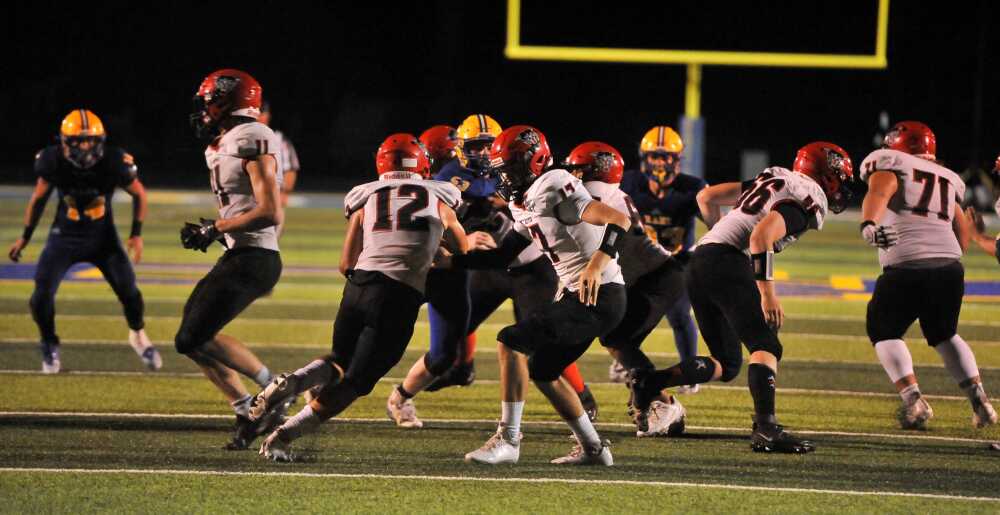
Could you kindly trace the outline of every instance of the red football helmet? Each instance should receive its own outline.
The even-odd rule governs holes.
[[[826,194],[830,211],[837,213],[843,212],[853,195],[852,187],[853,173],[853,166],[849,155],[840,147],[832,143],[819,141],[810,143],[799,149],[793,166],[793,170],[808,176],[818,183]]]
[[[456,158],[457,156],[456,148],[459,140],[456,129],[447,125],[436,125],[426,130],[420,135],[419,140],[427,150],[432,160],[446,160]]]
[[[502,131],[493,142],[489,150],[490,168],[498,174],[500,184],[498,190],[503,196],[518,200],[536,178],[552,164],[553,158],[545,137],[539,130],[527,125],[515,125]]]
[[[582,170],[584,181],[599,181],[614,184],[620,183],[623,175],[624,167],[623,156],[613,147],[603,142],[591,141],[576,146],[565,160],[565,165]]]
[[[936,154],[936,137],[929,127],[922,122],[914,121],[903,121],[895,124],[885,136],[883,142],[883,147],[915,155],[922,155],[934,158]]]
[[[210,137],[215,135],[219,122],[230,116],[244,116],[256,119],[260,113],[262,94],[262,87],[249,73],[234,69],[222,69],[213,72],[204,78],[199,87],[194,98],[194,110],[190,117],[191,123],[199,137]]]
[[[413,135],[406,133],[395,133],[385,139],[378,149],[376,155],[376,167],[379,175],[391,172],[408,172],[420,174],[424,178],[429,178],[430,159],[420,142]]]

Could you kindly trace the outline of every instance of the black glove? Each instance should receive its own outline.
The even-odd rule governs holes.
[[[215,226],[215,220],[200,218],[200,224],[186,223],[180,231],[181,241],[184,248],[206,252],[208,247],[216,240],[222,240],[221,234]]]

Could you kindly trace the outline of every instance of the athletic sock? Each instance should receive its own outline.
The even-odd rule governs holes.
[[[903,340],[899,339],[893,339],[877,342],[874,347],[879,360],[890,379],[894,383],[907,376],[914,375],[912,357]]]
[[[934,347],[941,357],[946,368],[955,380],[960,386],[964,383],[980,375],[975,356],[968,344],[957,334],[948,339],[940,343]]]
[[[462,356],[464,364],[468,364],[474,362],[474,356],[476,348],[476,333],[473,332],[468,334],[465,341],[464,352],[463,356]]]
[[[273,376],[270,371],[266,366],[263,366],[252,378],[255,383],[260,387],[264,387],[269,384]]]
[[[593,448],[601,446],[601,440],[586,412],[579,417],[573,420],[567,420],[567,422],[579,442],[586,448]]]
[[[509,402],[501,401],[501,419],[500,426],[504,429],[506,438],[511,441],[517,440],[520,435],[520,425],[525,402],[521,401]]]
[[[239,399],[230,403],[234,410],[237,416],[249,417],[249,410],[253,397],[248,394]]]
[[[748,368],[748,384],[754,403],[755,413],[758,419],[773,418],[775,411],[775,372],[769,367],[765,365],[756,363],[751,363]]]
[[[290,441],[298,438],[304,434],[311,431],[320,425],[322,422],[319,417],[315,414],[311,406],[307,404],[301,411],[286,421],[280,428],[286,441]]]
[[[574,362],[565,368],[565,369],[562,373],[562,377],[567,380],[576,393],[579,394],[583,392],[585,388],[585,384],[576,362]]]
[[[298,393],[320,385],[325,385],[331,381],[333,373],[333,366],[325,360],[317,359],[297,370],[293,374],[298,380]]]
[[[899,394],[901,398],[903,403],[908,406],[916,402],[921,396],[921,392],[917,383],[912,384],[899,391]]]

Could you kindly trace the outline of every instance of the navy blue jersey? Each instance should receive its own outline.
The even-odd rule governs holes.
[[[78,235],[91,235],[108,229],[114,230],[111,198],[116,188],[129,186],[136,179],[137,169],[131,156],[118,147],[106,146],[103,157],[93,166],[87,169],[77,168],[63,157],[61,145],[53,145],[43,149],[36,154],[34,168],[37,174],[55,187],[59,200],[56,216],[53,222],[52,229],[55,234]]]
[[[484,176],[462,166],[458,160],[453,160],[445,165],[433,178],[437,180],[452,183],[461,193],[463,202],[456,213],[466,232],[483,231],[492,233],[499,229],[498,222],[491,198],[496,193],[497,181],[493,176]]]
[[[667,188],[664,196],[660,199],[649,190],[649,177],[640,171],[630,169],[624,173],[621,189],[632,198],[645,226],[652,237],[665,248],[672,251],[687,251],[694,245],[695,219],[699,212],[696,197],[697,193],[706,186],[706,182],[700,178],[680,173]]]

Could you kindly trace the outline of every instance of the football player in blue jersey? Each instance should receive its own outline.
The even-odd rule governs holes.
[[[640,165],[639,170],[626,170],[621,183],[621,189],[632,198],[648,233],[652,239],[674,254],[679,263],[684,263],[694,242],[695,228],[695,218],[699,213],[696,194],[707,186],[703,179],[681,173],[679,164],[684,144],[676,131],[666,126],[658,126],[647,131],[640,143],[639,151]],[[697,355],[698,331],[691,313],[690,301],[685,293],[668,311],[667,318],[673,330],[676,348],[682,360],[692,358]],[[616,361],[612,366],[609,375],[613,381],[624,382],[626,373]],[[697,393],[698,385],[677,388],[678,393]]]
[[[17,263],[31,238],[53,189],[58,191],[59,204],[45,247],[39,257],[35,274],[35,289],[30,300],[31,313],[41,333],[42,373],[60,372],[60,340],[55,331],[55,295],[64,276],[71,266],[80,262],[90,262],[100,270],[122,304],[129,329],[128,341],[148,369],[157,371],[162,365],[162,359],[144,331],[144,304],[128,254],[121,244],[112,216],[112,195],[118,187],[124,190],[133,198],[133,223],[127,245],[135,264],[140,261],[143,247],[141,231],[147,208],[145,189],[137,177],[137,169],[133,157],[120,148],[105,145],[106,133],[102,122],[92,111],[76,108],[63,119],[60,130],[60,143],[46,147],[36,154],[34,167],[38,178],[25,214],[23,234],[9,249],[9,258]]]

